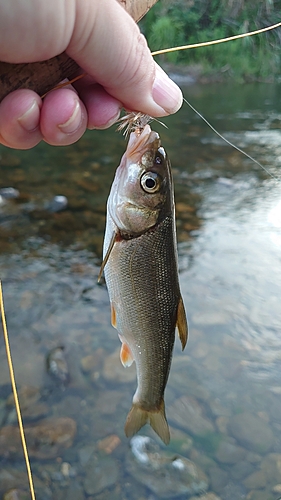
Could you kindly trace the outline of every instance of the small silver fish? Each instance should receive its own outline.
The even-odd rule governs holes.
[[[186,317],[179,286],[176,244],[174,198],[170,164],[157,132],[151,131],[150,125],[146,124],[131,133],[126,151],[117,170],[107,203],[107,218],[104,245],[104,260],[101,268],[104,272],[110,298],[112,325],[117,329],[122,344],[120,358],[124,366],[130,366],[135,360],[137,372],[138,385],[125,426],[125,434],[130,438],[148,422],[165,444],[169,443],[170,435],[165,413],[164,392],[169,374],[175,338],[175,330],[177,326],[183,350],[186,344],[188,333]]]

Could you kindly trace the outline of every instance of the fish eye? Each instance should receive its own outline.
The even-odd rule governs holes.
[[[146,192],[149,193],[155,193],[159,191],[161,184],[161,180],[160,176],[156,173],[152,172],[145,172],[141,177],[140,181],[142,189]]]

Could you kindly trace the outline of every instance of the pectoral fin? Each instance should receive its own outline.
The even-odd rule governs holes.
[[[128,367],[131,366],[134,360],[132,353],[127,343],[126,343],[121,335],[119,335],[120,340],[122,343],[122,344],[120,352],[120,358],[121,362],[124,367]]]
[[[100,281],[104,268],[109,258],[111,252],[113,248],[114,244],[116,240],[117,234],[116,232],[113,232],[106,254],[101,265],[100,271],[98,277],[98,282]]]
[[[188,327],[185,310],[182,298],[181,296],[180,299],[178,306],[176,327],[177,325],[179,337],[182,345],[182,350],[184,350],[187,341],[188,335]]]

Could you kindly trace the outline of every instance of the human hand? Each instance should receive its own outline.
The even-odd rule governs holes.
[[[122,107],[141,112],[156,117],[164,116],[177,111],[182,103],[181,91],[154,61],[147,46],[145,39],[140,33],[138,26],[116,0],[24,0],[0,0],[0,60],[4,62],[17,63],[41,61],[51,58],[65,51],[88,74],[73,85],[50,92],[43,100],[34,91],[23,89],[10,93],[0,104],[0,143],[13,148],[26,149],[33,147],[43,139],[48,143],[54,145],[70,145],[82,136],[86,129],[106,129],[117,120]]]

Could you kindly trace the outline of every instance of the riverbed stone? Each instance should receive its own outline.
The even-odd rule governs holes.
[[[207,472],[207,474],[211,467],[216,467],[217,465],[216,461],[213,458],[202,451],[199,451],[197,447],[193,447],[190,451],[188,455],[188,458],[194,462],[201,468],[206,472]]]
[[[40,397],[40,392],[38,388],[36,387],[23,385],[18,391],[18,398],[20,402],[22,412],[24,410],[31,405],[39,401]],[[15,403],[14,402],[14,396],[12,392],[6,401],[6,405],[9,407],[14,407]]]
[[[58,384],[63,386],[66,385],[70,378],[69,369],[64,346],[59,346],[54,348],[47,354],[46,359],[46,364],[48,373],[56,380]]]
[[[268,482],[279,482],[281,477],[281,454],[277,453],[270,453],[263,459],[260,465],[262,471],[264,471],[266,475]]]
[[[96,450],[96,445],[94,444],[88,444],[82,447],[78,450],[78,454],[79,462],[82,468],[84,468],[94,454]]]
[[[272,492],[275,493],[281,494],[281,483],[277,484],[272,487]]]
[[[247,489],[251,490],[252,489],[258,489],[266,487],[267,483],[267,478],[266,474],[263,470],[259,470],[254,472],[243,481],[243,483]]]
[[[245,449],[241,447],[236,445],[236,444],[226,440],[222,440],[219,444],[218,448],[215,455],[217,460],[222,463],[227,464],[234,464],[241,461],[245,457],[246,453]]]
[[[8,494],[9,491],[14,490],[24,493],[26,489],[22,486],[27,484],[27,475],[25,470],[21,471],[11,468],[12,467],[6,468],[1,467],[0,472],[0,494]],[[44,487],[44,483],[33,473],[33,478],[35,490],[41,490],[41,492]],[[22,500],[20,496],[20,500]],[[30,493],[29,498],[30,500]]]
[[[49,408],[47,404],[40,401],[41,395],[39,389],[35,387],[29,386],[22,386],[18,391],[18,396],[20,404],[21,412],[22,416],[24,417],[25,421],[38,419],[46,416],[49,412]],[[14,397],[11,393],[6,402],[7,409],[10,410],[8,415],[6,415],[6,424],[12,424],[17,423],[17,418],[15,408]]]
[[[161,449],[159,445],[153,440],[145,436],[137,435],[131,441],[132,451],[128,452],[126,459],[126,468],[129,474],[133,476],[137,481],[144,485],[160,498],[169,498],[184,495],[200,494],[208,489],[208,480],[205,474],[195,463],[180,455],[176,456],[169,451]]]
[[[41,459],[47,459],[57,457],[62,450],[70,447],[76,434],[76,424],[73,419],[66,417],[45,419],[35,425],[25,425],[25,434],[28,447],[29,456]],[[15,426],[4,426],[0,431],[0,455],[7,457],[22,456],[22,447],[19,428]]]
[[[251,490],[247,495],[246,500],[266,500],[267,498],[267,496],[264,490]]]
[[[208,483],[207,478],[203,472],[192,462],[184,457],[179,456],[176,460],[170,462],[170,464],[164,464],[156,470],[144,465],[135,467],[133,461],[127,462],[127,470],[135,479],[144,485],[160,498],[169,498],[179,496],[185,494],[193,494],[199,493],[207,489]]]
[[[209,469],[210,485],[211,489],[217,493],[218,493],[227,485],[229,477],[228,473],[222,469],[216,466],[214,466]]]
[[[214,426],[210,419],[204,416],[203,408],[199,403],[194,397],[187,396],[183,396],[175,401],[171,408],[167,410],[169,421],[176,423],[180,427],[196,435],[203,435],[215,431]]]
[[[246,490],[244,486],[238,482],[236,481],[229,481],[226,485],[220,492],[221,497],[225,500],[244,499],[246,496]]]
[[[230,432],[242,445],[255,452],[263,454],[267,452],[272,447],[274,440],[273,432],[266,422],[253,414],[245,412],[234,415],[230,418],[228,427]]]
[[[255,469],[253,465],[249,462],[247,460],[243,460],[238,462],[231,467],[231,477],[236,480],[240,481],[253,473]]]
[[[6,492],[3,497],[3,500],[30,500],[30,493],[21,489],[16,488],[13,488]]]
[[[120,437],[114,434],[112,434],[100,440],[99,440],[97,444],[98,450],[102,451],[107,454],[111,454],[121,443]]]
[[[55,500],[85,500],[85,496],[84,491],[82,486],[80,485],[75,481],[72,482],[72,483],[65,488],[60,489],[59,493],[56,493],[56,495]]]
[[[91,458],[86,467],[85,474],[85,478],[83,482],[84,488],[87,495],[95,495],[112,486],[116,483],[119,473],[118,466],[116,460],[110,456],[104,456],[96,454]]]

